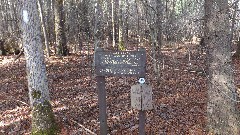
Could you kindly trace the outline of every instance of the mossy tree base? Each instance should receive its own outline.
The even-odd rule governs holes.
[[[121,51],[125,51],[126,49],[124,45],[123,41],[120,41],[118,47],[119,50]]]
[[[44,103],[35,105],[33,106],[32,115],[32,129],[31,134],[34,135],[57,135],[59,131],[59,128],[55,121],[54,116],[51,105],[49,102],[50,101],[44,101]]]

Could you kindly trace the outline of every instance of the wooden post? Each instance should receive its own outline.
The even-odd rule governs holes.
[[[145,135],[145,111],[141,110],[139,112],[139,135]]]
[[[143,90],[142,83],[140,87],[141,90],[141,110],[139,110],[139,135],[145,135],[145,112],[146,111],[142,110],[143,109],[143,105],[142,107],[143,103],[142,99],[143,101],[142,96]]]
[[[103,76],[98,76],[96,77],[97,81],[97,85],[98,95],[99,111],[100,128],[100,135],[107,135],[107,121],[106,106],[106,97],[105,82],[105,77]]]

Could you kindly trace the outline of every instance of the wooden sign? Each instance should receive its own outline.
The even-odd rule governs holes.
[[[107,129],[108,129],[107,123],[106,106],[106,97],[105,80],[105,76],[123,76],[140,77],[144,77],[146,72],[145,73],[146,57],[146,53],[145,49],[141,49],[138,51],[104,51],[103,49],[99,48],[95,51],[94,57],[95,71],[97,83],[98,95],[99,112],[100,128],[100,134],[103,135],[107,135],[108,133]],[[144,129],[145,113],[142,111],[140,111],[139,114],[140,116],[141,114],[139,127],[141,127],[141,133],[144,133]]]
[[[132,108],[139,110],[149,110],[153,109],[152,98],[152,87],[145,84],[139,84],[137,85],[133,85],[131,88],[131,104]]]
[[[98,49],[95,54],[95,72],[97,76],[128,76],[141,77],[145,76],[146,52],[143,48],[139,51],[103,51],[102,49]]]

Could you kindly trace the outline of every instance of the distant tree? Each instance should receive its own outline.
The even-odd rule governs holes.
[[[114,48],[116,43],[115,34],[115,0],[111,0],[112,4],[112,40],[113,46]]]
[[[237,96],[236,89],[234,83],[233,72],[233,68],[231,64],[230,32],[229,11],[228,0],[205,0],[205,17],[206,23],[205,32],[206,36],[205,40],[208,48],[209,70],[209,75],[208,96],[207,112],[208,130],[208,134],[219,135],[240,135],[239,128],[240,128],[239,121],[239,113],[236,107]]]
[[[46,19],[44,19],[45,21],[46,27],[48,39],[49,39],[49,43],[50,45],[54,45],[56,41],[55,28],[55,14],[54,16],[55,12],[55,0],[46,0],[46,1],[44,0],[43,5],[43,11],[45,11],[45,16],[42,17]],[[56,44],[54,47],[54,51],[56,52]]]
[[[118,36],[118,49],[121,50],[125,50],[125,47],[123,39],[123,33],[124,35],[123,29],[124,25],[123,27],[123,0],[119,0],[118,4],[119,2],[118,15],[119,23],[118,21],[119,27],[118,31],[119,29]]]
[[[42,26],[41,24],[42,28],[42,29],[44,37],[45,43],[46,53],[49,58],[50,55],[50,50],[49,41],[49,37],[47,36],[46,21],[44,19],[43,5],[42,0],[38,0],[38,6],[41,20]]]
[[[4,41],[2,40],[0,40],[0,52],[1,50],[0,55],[6,55],[6,51],[4,47]]]
[[[162,41],[163,37],[162,38],[163,34],[162,33],[163,29],[162,25],[163,13],[163,3],[162,1],[164,0],[155,0],[156,2],[156,17],[157,19],[155,20],[157,32],[156,31],[157,35],[157,43],[159,47],[159,49],[160,49],[162,45]]]
[[[66,39],[65,30],[65,19],[64,15],[63,0],[55,0],[55,27],[56,39],[57,51],[57,55],[64,56],[68,55],[69,52],[68,51]]]
[[[46,67],[44,62],[44,58],[42,44],[40,28],[40,21],[38,12],[37,7],[37,0],[24,0],[22,4],[23,6],[21,11],[22,15],[22,26],[23,38],[24,52],[26,60],[26,69],[28,80],[28,87],[29,93],[30,103],[32,110],[31,115],[32,113],[32,135],[53,135],[57,134],[58,128],[54,120],[54,116],[50,102],[47,77],[46,74]]]

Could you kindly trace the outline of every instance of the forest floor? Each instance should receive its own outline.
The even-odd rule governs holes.
[[[153,87],[153,94],[154,110],[147,111],[146,120],[146,135],[202,135],[206,134],[205,130],[206,122],[207,88],[208,77],[205,71],[206,67],[205,61],[206,55],[197,53],[196,45],[183,45],[178,48],[169,46],[162,49],[163,55],[161,59],[162,61],[160,65],[161,71],[160,79],[154,73],[151,55],[149,51],[147,53],[147,70],[146,83]],[[61,135],[84,135],[99,134],[100,127],[99,118],[98,97],[96,87],[96,82],[94,76],[91,72],[91,62],[92,56],[88,58],[87,54],[74,54],[62,58],[52,57],[46,60],[49,88],[51,95],[51,101],[57,121],[61,128]],[[13,56],[0,56],[0,135],[26,135],[30,134],[30,126],[31,118],[28,95],[27,81],[25,69],[25,61],[23,57],[12,63]],[[130,92],[131,86],[137,84],[138,78],[130,77],[106,77],[107,105],[107,112],[109,131],[110,135],[131,135],[129,134],[138,135],[138,110],[131,109]],[[240,85],[240,79],[236,77],[240,75],[240,62],[234,59],[234,71],[236,78],[235,83]],[[191,50],[190,61],[189,60],[189,50]]]

